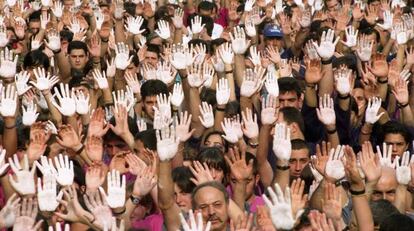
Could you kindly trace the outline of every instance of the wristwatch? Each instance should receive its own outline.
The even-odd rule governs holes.
[[[137,197],[136,197],[131,194],[130,198],[131,200],[134,205],[138,205],[140,202],[141,198]]]

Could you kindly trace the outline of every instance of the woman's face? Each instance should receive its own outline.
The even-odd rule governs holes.
[[[224,151],[224,144],[222,138],[219,134],[212,134],[205,140],[204,145],[207,147],[217,147],[221,150]]]

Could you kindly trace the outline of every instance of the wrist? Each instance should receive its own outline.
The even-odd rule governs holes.
[[[74,152],[78,152],[83,148],[83,144],[81,143],[78,144],[73,146],[72,149]]]

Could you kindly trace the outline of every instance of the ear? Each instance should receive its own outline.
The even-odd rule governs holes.
[[[300,98],[299,96],[298,102],[299,106],[298,104],[300,110],[301,108],[302,110],[304,98],[304,93],[301,93]]]
[[[291,137],[294,137],[294,134],[299,134],[297,133],[301,132],[299,127],[297,123],[295,122],[294,122],[289,125],[291,133]]]

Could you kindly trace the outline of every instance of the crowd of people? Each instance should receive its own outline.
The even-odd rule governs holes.
[[[302,230],[325,231],[360,230],[405,231],[414,230],[414,157],[412,157],[414,132],[414,31],[413,2],[402,0],[69,0],[0,0],[0,145],[0,229],[19,231],[119,230],[250,231]]]

